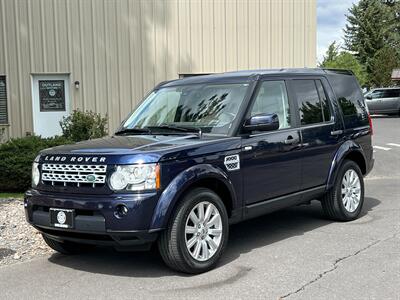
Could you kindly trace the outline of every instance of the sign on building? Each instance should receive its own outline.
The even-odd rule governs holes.
[[[64,80],[39,80],[39,86],[40,108],[40,112],[59,111],[65,111],[65,93]]]

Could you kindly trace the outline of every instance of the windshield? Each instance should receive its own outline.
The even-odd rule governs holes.
[[[245,83],[239,84],[220,84],[216,85],[206,84],[202,84],[179,86],[163,88],[153,91],[129,117],[120,130],[152,128],[152,132],[155,127],[168,125],[177,127],[198,129],[205,133],[211,133],[227,135],[232,123],[236,117],[241,103],[244,98],[249,85]]]

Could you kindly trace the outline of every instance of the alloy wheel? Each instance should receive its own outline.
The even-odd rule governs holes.
[[[194,259],[198,261],[206,261],[212,257],[216,253],[220,246],[222,239],[222,221],[220,213],[215,205],[207,201],[202,201],[195,206],[188,215],[185,226],[185,239],[187,250]]]
[[[355,170],[349,168],[344,175],[342,180],[341,191],[342,201],[344,206],[347,211],[352,213],[358,208],[361,198],[361,186],[359,176]]]

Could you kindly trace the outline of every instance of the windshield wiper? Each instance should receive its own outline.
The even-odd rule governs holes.
[[[125,128],[120,130],[116,132],[115,131],[115,135],[133,134],[139,134],[150,133],[151,135],[151,131],[150,129],[146,127],[147,128]]]
[[[177,132],[188,133],[194,133],[198,135],[200,137],[202,136],[202,132],[201,128],[189,126],[185,126],[170,124],[160,124],[162,125],[154,126],[147,126],[144,128],[148,128],[153,134],[154,131],[161,130],[173,131]]]

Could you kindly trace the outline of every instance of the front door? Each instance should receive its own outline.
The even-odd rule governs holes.
[[[70,83],[68,74],[59,74],[49,75],[42,74],[38,75],[32,75],[32,86],[33,122],[33,126],[35,135],[39,135],[43,137],[51,137],[57,135],[61,135],[62,131],[59,123],[63,117],[68,116],[71,110],[71,106],[69,89]]]
[[[299,156],[300,142],[299,130],[295,128],[295,124],[291,107],[289,103],[285,81],[281,80],[261,81],[255,99],[248,117],[262,113],[272,114],[277,113],[280,125],[278,130],[267,132],[253,132],[250,136],[243,137],[242,142],[241,169],[242,168],[244,192],[244,200],[247,205],[281,196],[299,191],[301,180],[301,157]]]
[[[375,90],[367,95],[371,97],[366,98],[366,103],[368,107],[368,109],[372,112],[370,113],[375,113],[380,111],[383,109],[381,109],[383,90]]]

